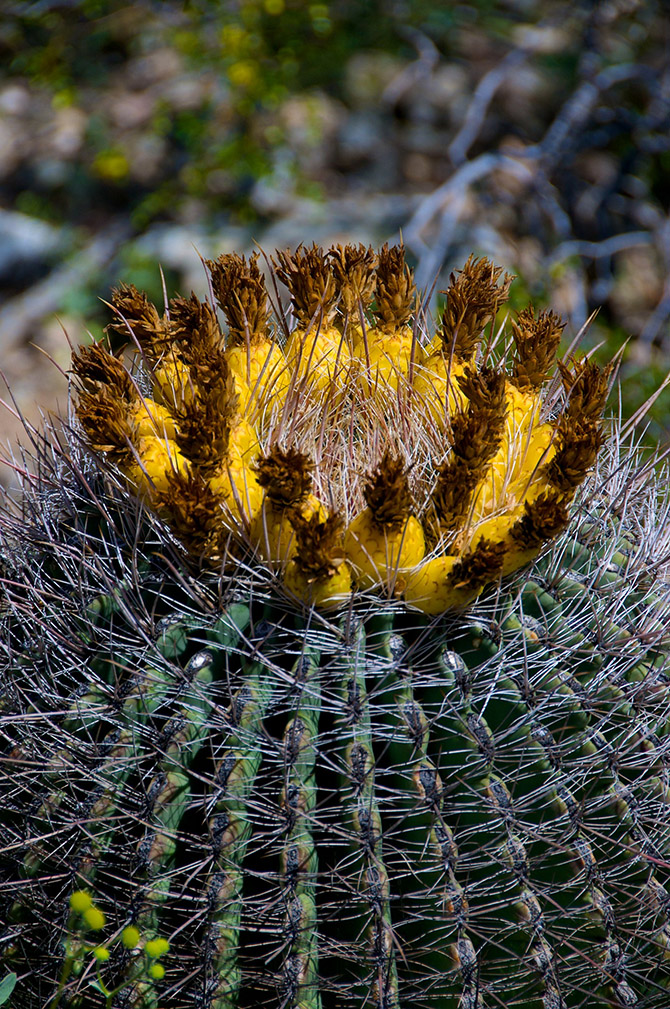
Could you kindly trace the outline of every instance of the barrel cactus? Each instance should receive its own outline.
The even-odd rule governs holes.
[[[451,279],[435,334],[428,332],[402,248],[341,247],[280,252],[268,263],[269,291],[258,258],[230,254],[208,263],[212,302],[175,296],[161,311],[130,284],[113,292],[109,340],[74,352],[70,415],[32,434],[20,503],[6,502],[1,523],[3,965],[17,976],[12,1007],[276,1009],[564,1009],[670,1005],[670,609],[667,475],[625,443],[620,423],[602,418],[612,374],[586,358],[555,361],[563,326],[556,314],[528,309],[500,324],[511,278],[485,259],[472,258]]]

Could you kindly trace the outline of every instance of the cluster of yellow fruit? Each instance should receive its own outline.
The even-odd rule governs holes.
[[[551,376],[563,325],[555,314],[524,309],[511,324],[511,341],[493,326],[512,279],[485,259],[470,259],[451,280],[436,335],[426,338],[403,246],[374,249],[349,245],[277,253],[270,272],[276,302],[274,315],[257,254],[249,258],[230,253],[208,263],[213,295],[228,324],[225,337],[214,306],[195,297],[172,299],[163,314],[134,286],[124,285],[112,295],[116,317],[109,329],[124,337],[133,362],[99,344],[76,351],[72,365],[79,391],[77,413],[88,443],[118,466],[129,486],[166,520],[191,555],[219,565],[242,543],[280,576],[287,591],[309,605],[330,608],[345,602],[355,588],[393,595],[431,615],[470,604],[487,584],[529,562],[568,522],[567,506],[595,460],[602,441],[602,417],[610,373],[585,360],[557,364],[561,384]],[[291,312],[280,306],[277,281],[289,288]]]

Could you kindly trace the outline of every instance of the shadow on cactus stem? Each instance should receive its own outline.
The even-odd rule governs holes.
[[[114,354],[103,342],[73,353],[71,415],[29,435],[20,501],[6,501],[1,515],[2,757],[3,960],[17,978],[13,1008],[230,1009],[400,1009],[559,1009],[668,1006],[670,982],[670,606],[668,465],[645,460],[617,421],[602,418],[614,371],[576,357],[555,361],[564,324],[555,314],[524,309],[505,327],[494,327],[511,279],[487,260],[471,258],[451,280],[434,333],[421,312],[403,248],[313,247],[248,258],[229,253],[208,264],[213,302],[175,296],[160,311],[131,284],[114,291],[110,327],[127,345]],[[74,957],[72,915],[82,893],[105,917],[104,941]],[[161,963],[137,966],[163,942]]]

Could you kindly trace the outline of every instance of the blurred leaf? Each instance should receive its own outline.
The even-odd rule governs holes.
[[[6,1003],[14,990],[17,980],[17,975],[14,973],[8,973],[0,982],[0,1004]]]

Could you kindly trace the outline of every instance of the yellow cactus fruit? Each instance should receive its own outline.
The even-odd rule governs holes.
[[[287,565],[283,578],[286,590],[306,605],[324,609],[334,609],[346,602],[351,592],[351,575],[341,545],[343,523],[339,514],[331,514],[324,520],[315,512],[309,519],[296,514],[294,521],[296,536],[296,553]]]
[[[400,382],[407,381],[410,375],[421,369],[423,361],[423,350],[410,326],[404,326],[391,332],[381,331],[375,328],[368,330],[364,337],[361,332],[353,347],[353,355],[356,360],[356,377],[358,383],[367,395],[381,394],[385,389],[396,390]]]
[[[393,534],[376,525],[369,509],[365,509],[348,526],[345,538],[345,547],[349,561],[356,570],[357,581],[364,589],[386,582],[402,584],[405,572],[419,563],[425,552],[424,534],[420,522],[413,516],[409,516],[398,533]]]
[[[540,495],[532,501],[519,506],[511,513],[490,518],[478,525],[470,541],[470,549],[474,550],[483,542],[502,544],[505,550],[500,574],[508,575],[529,563],[536,557],[545,543],[560,533],[567,526],[568,516],[565,503],[556,493],[549,492]]]
[[[413,387],[415,394],[434,421],[442,426],[446,425],[447,419],[464,406],[465,398],[458,384],[458,380],[463,374],[464,364],[455,360],[449,360],[442,351],[438,352],[424,358],[423,363],[418,366],[414,374]]]
[[[397,591],[404,586],[406,572],[420,564],[426,551],[423,530],[417,518],[411,514],[412,500],[403,461],[387,450],[375,472],[370,475],[363,489],[367,507],[354,518],[347,528],[344,540],[345,552],[356,573],[357,582],[365,589],[384,582]]]
[[[436,616],[448,610],[463,609],[476,599],[486,584],[497,578],[503,569],[504,545],[482,539],[473,550],[461,557],[448,555],[432,557],[423,563],[418,570],[409,575],[404,592],[404,601],[430,616]]]
[[[484,474],[480,482],[473,493],[471,522],[474,523],[485,517],[515,504],[514,489],[512,478],[512,472],[514,464],[514,457],[510,450],[509,442],[503,441]]]
[[[332,325],[322,326],[299,327],[291,333],[286,346],[286,357],[295,383],[303,390],[315,395],[327,392],[332,389],[341,393],[346,387],[349,370],[350,351],[340,331]]]
[[[242,461],[223,461],[209,481],[210,490],[221,500],[225,502],[236,520],[241,519],[243,523],[248,522],[261,506],[263,498],[263,492],[251,467]]]
[[[129,418],[134,426],[137,437],[152,437],[166,438],[171,441],[176,441],[177,429],[173,416],[167,408],[151,399],[147,397],[140,400],[129,409]]]
[[[481,591],[481,587],[459,586],[453,582],[453,570],[458,561],[458,557],[441,555],[426,561],[419,569],[408,578],[403,595],[406,602],[428,615],[435,616],[447,610],[463,608],[475,600]]]
[[[153,503],[166,492],[171,478],[175,473],[188,471],[189,463],[175,442],[155,436],[140,438],[137,448],[137,457],[126,470],[126,475],[141,497],[146,497]]]
[[[431,495],[429,512],[426,517],[429,529],[437,542],[450,547],[457,543],[463,530],[467,527],[472,511],[476,513],[478,497],[487,486],[489,467],[502,443],[505,424],[505,378],[499,368],[484,365],[478,371],[472,365],[465,365],[460,382],[461,389],[467,397],[467,408],[461,408],[451,419],[451,455],[438,469],[438,477]]]
[[[510,438],[515,436],[520,431],[525,431],[535,425],[538,421],[541,404],[541,398],[536,392],[519,389],[509,380],[506,384],[507,416],[506,421]]]
[[[269,309],[265,282],[258,265],[258,252],[247,258],[234,253],[223,254],[217,261],[207,261],[215,297],[227,320],[229,329],[226,359],[234,380],[234,389],[239,398],[240,410],[253,413],[265,407],[270,399],[276,402],[283,402],[289,385],[289,377],[283,353],[271,336],[268,323]]]
[[[308,607],[314,606],[319,609],[336,609],[347,601],[351,593],[351,575],[346,563],[342,563],[332,575],[318,579],[311,579],[302,569],[296,560],[292,559],[288,564],[283,578],[285,589]]]
[[[259,485],[265,490],[262,505],[253,516],[250,528],[250,539],[264,559],[274,563],[283,564],[288,560],[295,538],[293,522],[295,514],[308,521],[316,514],[321,522],[325,520],[326,513],[318,499],[311,493],[313,464],[307,455],[294,449],[283,450],[274,446],[266,456],[258,460],[254,466]]]
[[[571,500],[589,470],[593,467],[603,441],[603,433],[598,421],[587,418],[573,418],[568,413],[561,417],[556,426],[552,456],[547,465],[541,467],[526,496],[527,501],[537,496],[538,491],[552,493],[567,501]]]
[[[471,256],[461,271],[451,275],[448,289],[442,292],[445,296],[445,306],[438,331],[427,350],[423,366],[418,369],[414,382],[414,391],[422,398],[429,413],[436,422],[445,425],[449,417],[465,406],[465,397],[459,381],[463,376],[467,365],[473,362],[485,327],[495,316],[498,309],[507,298],[512,278],[485,258],[478,260]]]
[[[510,528],[506,543],[506,552],[502,574],[510,574],[529,563],[535,558],[545,543],[554,538],[566,528],[569,518],[565,500],[552,491],[537,497],[534,501],[525,503],[517,520]]]
[[[153,373],[154,380],[153,395],[155,401],[171,413],[176,413],[186,404],[191,403],[195,395],[195,391],[188,365],[172,350],[156,367]]]
[[[259,440],[255,428],[247,420],[239,418],[231,425],[229,437],[229,455],[232,462],[244,462],[248,464],[259,453]]]
[[[233,345],[226,350],[226,358],[235,382],[235,391],[239,397],[241,411],[248,413],[267,405],[268,401],[283,402],[289,386],[290,378],[286,359],[280,347],[268,339],[260,339],[248,345]]]
[[[526,500],[532,500],[548,488],[544,476],[545,468],[555,455],[555,429],[552,424],[542,423],[517,433],[513,441],[504,438],[476,492],[473,518],[473,522],[502,509],[507,511]]]
[[[514,461],[510,478],[515,483],[514,492],[519,500],[524,496],[541,462],[546,464],[554,453],[551,447],[554,431],[553,426],[540,421],[542,402],[542,388],[556,354],[564,324],[558,316],[551,312],[541,312],[536,316],[532,307],[521,311],[511,325],[515,351],[511,377],[506,386],[507,412],[507,439],[510,444],[510,454]]]
[[[295,544],[295,532],[291,512],[276,506],[266,496],[251,520],[250,537],[261,557],[274,564],[282,565],[287,561]],[[322,522],[327,515],[322,503],[311,493],[300,508],[300,515],[307,520],[316,515]]]
[[[314,397],[332,390],[341,395],[345,388],[348,371],[349,348],[341,332],[334,324],[337,289],[331,264],[323,249],[315,245],[308,249],[300,247],[293,253],[286,251],[277,253],[277,260],[274,264],[278,278],[287,286],[291,295],[291,302],[297,324],[287,342],[286,354],[293,377],[293,382],[301,395],[307,393]]]
[[[510,493],[518,503],[532,500],[539,495],[546,486],[545,473],[556,453],[556,430],[553,424],[541,423],[531,428],[522,439],[514,460],[513,479],[510,485]]]
[[[409,322],[415,300],[415,289],[412,272],[405,262],[404,246],[389,247],[387,243],[380,251],[377,266],[375,296],[375,325],[364,331],[361,325],[352,335],[353,352],[356,362],[354,377],[364,395],[378,397],[397,389],[399,382],[406,381],[411,368],[420,366],[423,359],[423,351]]]

